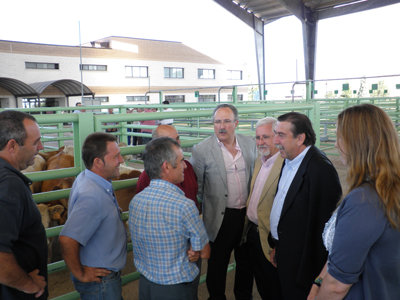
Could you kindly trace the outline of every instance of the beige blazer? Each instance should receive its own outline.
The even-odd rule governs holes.
[[[270,254],[271,249],[268,243],[268,237],[270,230],[270,215],[274,199],[277,189],[280,174],[283,163],[283,159],[279,154],[264,185],[260,198],[257,209],[258,224],[259,234],[262,247],[265,257],[270,261]],[[247,208],[249,203],[253,190],[255,182],[262,165],[260,156],[255,161],[254,171],[252,177],[251,183],[250,192],[247,202]],[[244,231],[244,240],[246,236],[248,231],[248,219],[246,215]]]

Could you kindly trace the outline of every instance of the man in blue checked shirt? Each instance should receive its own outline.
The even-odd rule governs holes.
[[[151,180],[150,185],[132,199],[129,208],[129,226],[132,238],[134,261],[137,269],[141,274],[139,285],[139,300],[146,300],[193,300],[197,299],[197,286],[193,282],[199,271],[195,263],[198,258],[208,258],[210,253],[207,234],[196,207],[193,201],[185,197],[184,193],[175,185],[183,181],[186,166],[181,148],[175,140],[167,137],[161,137],[148,142],[144,154],[144,167]]]

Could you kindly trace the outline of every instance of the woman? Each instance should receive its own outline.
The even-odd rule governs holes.
[[[348,174],[349,192],[326,225],[323,236],[324,242],[329,254],[327,263],[311,289],[308,299],[324,300],[329,299],[377,299],[381,300],[390,299],[400,299],[400,148],[398,136],[390,117],[381,109],[369,103],[348,108],[339,114],[337,124],[337,146],[342,160],[348,167]]]

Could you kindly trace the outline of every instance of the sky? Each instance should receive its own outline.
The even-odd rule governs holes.
[[[255,75],[256,62],[253,32],[251,28],[212,0],[115,0],[111,1],[75,0],[4,0],[2,17],[0,19],[0,40],[6,40],[63,45],[80,45],[79,32],[83,43],[109,36],[118,36],[175,41],[181,42],[209,56],[233,67],[245,65],[253,76],[244,79],[244,83],[255,83],[257,79]],[[320,21],[318,27],[316,70],[316,78],[321,79],[400,74],[400,40],[398,32],[400,25],[400,3],[382,8]],[[304,61],[301,23],[296,17],[286,17],[265,26],[266,82],[284,82],[304,79]]]

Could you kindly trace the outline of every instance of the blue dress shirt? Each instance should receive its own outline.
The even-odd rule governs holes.
[[[117,272],[121,270],[126,264],[126,231],[121,218],[119,207],[114,195],[111,183],[100,176],[94,173],[89,170],[85,170],[79,174],[73,185],[70,195],[68,211],[68,218],[66,223],[60,234],[71,238],[75,240],[81,245],[80,250],[80,256],[81,264],[87,266],[105,268]]]

